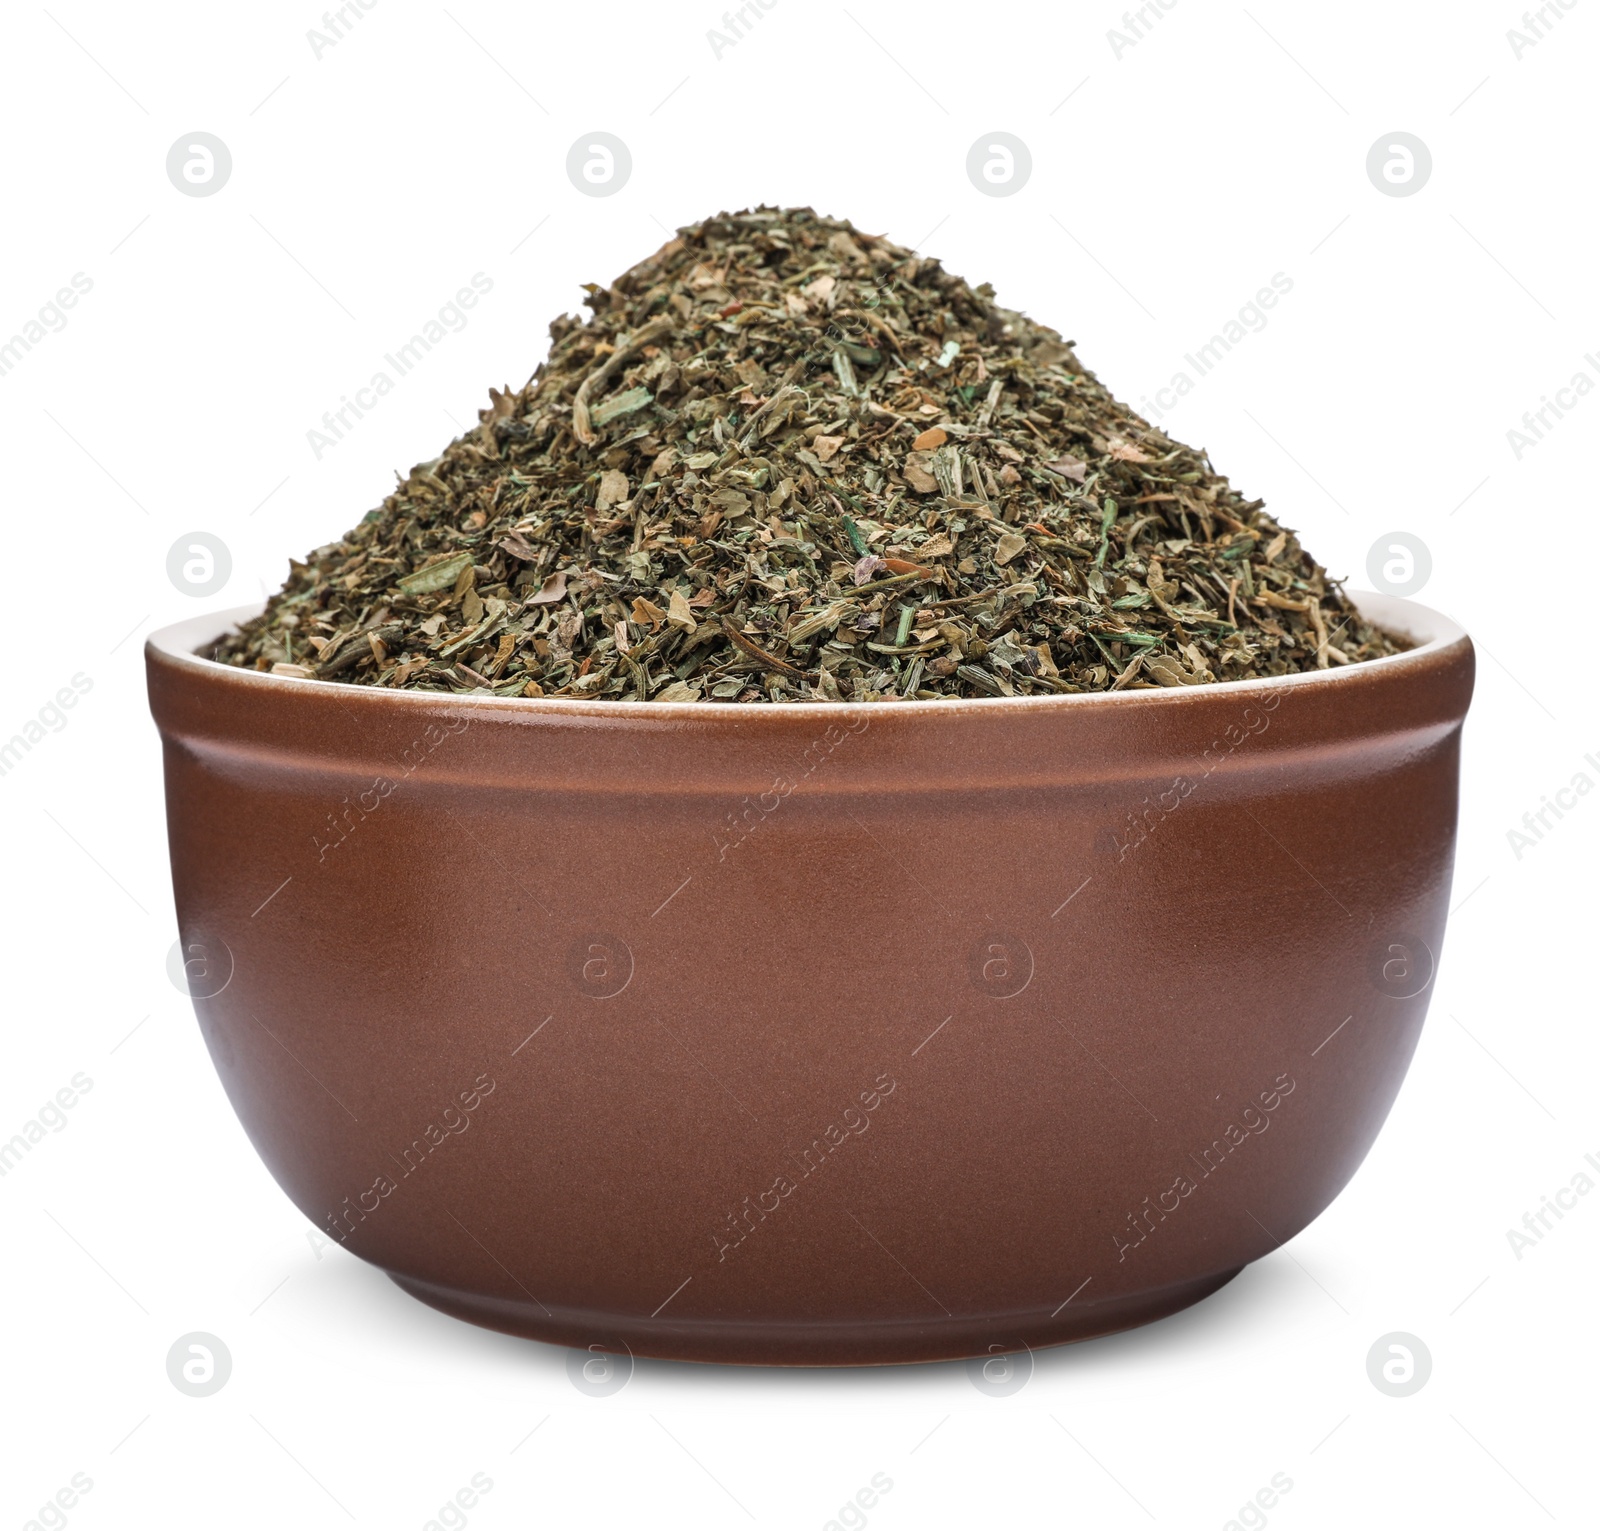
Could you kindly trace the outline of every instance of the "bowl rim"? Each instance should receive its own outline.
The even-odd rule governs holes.
[[[1097,704],[1107,706],[1219,699],[1287,687],[1299,689],[1359,684],[1359,677],[1400,676],[1432,665],[1450,650],[1472,646],[1467,631],[1447,615],[1406,597],[1346,588],[1345,593],[1365,619],[1416,645],[1400,653],[1331,668],[1198,685],[1008,697],[945,697],[919,700],[913,705],[875,701],[791,701],[756,704],[698,700],[687,702],[626,701],[570,697],[504,697],[486,693],[392,689],[282,675],[239,667],[206,657],[196,651],[265,609],[266,600],[191,617],[153,631],[144,641],[146,659],[208,681],[291,694],[291,688],[328,688],[343,701],[370,699],[379,706],[433,708],[466,706],[618,719],[689,719],[767,717],[847,717],[867,711],[881,717],[887,707],[896,718],[945,718],[977,708],[1015,714]]]

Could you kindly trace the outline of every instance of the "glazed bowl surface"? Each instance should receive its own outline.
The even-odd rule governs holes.
[[[1409,601],[1358,594],[1366,615],[1417,642],[1407,653],[1329,672],[1159,691],[912,703],[648,704],[396,692],[257,674],[195,656],[244,610],[168,627],[146,645],[151,704],[164,744],[169,839],[179,931],[200,1028],[235,1111],[270,1172],[313,1225],[432,1305],[476,1323],[565,1345],[706,1362],[860,1364],[968,1357],[1082,1339],[1159,1318],[1203,1297],[1309,1224],[1355,1173],[1391,1107],[1421,1030],[1442,946],[1455,836],[1459,739],[1473,684],[1471,642],[1449,619]]]

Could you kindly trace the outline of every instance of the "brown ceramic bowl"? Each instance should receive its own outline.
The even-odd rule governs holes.
[[[159,632],[147,646],[151,704],[163,738],[176,910],[202,1031],[232,1103],[268,1168],[311,1222],[431,1305],[472,1322],[565,1345],[709,1362],[849,1364],[934,1360],[1056,1344],[1146,1323],[1201,1299],[1316,1218],[1360,1165],[1393,1102],[1422,1026],[1445,924],[1456,821],[1459,735],[1473,685],[1473,648],[1458,626],[1408,601],[1363,595],[1368,616],[1419,641],[1408,653],[1330,672],[1166,691],[901,704],[671,705],[454,697],[275,678],[193,656],[244,612],[202,618]]]

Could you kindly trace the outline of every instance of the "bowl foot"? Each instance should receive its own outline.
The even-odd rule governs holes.
[[[1051,1314],[1045,1311],[957,1317],[945,1320],[775,1321],[652,1318],[541,1304],[465,1291],[389,1271],[390,1278],[411,1296],[451,1316],[498,1331],[568,1347],[665,1360],[750,1365],[857,1366],[962,1360],[1072,1343],[1129,1329],[1170,1316],[1214,1293],[1239,1273],[1243,1266],[1128,1297],[1070,1304]]]

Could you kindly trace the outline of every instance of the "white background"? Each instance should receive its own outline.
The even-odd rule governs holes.
[[[23,727],[80,671],[93,688],[0,782],[7,972],[0,1138],[19,1130],[78,1072],[93,1085],[0,1184],[5,1280],[0,1527],[21,1527],[78,1472],[94,1485],[65,1516],[73,1527],[420,1527],[479,1471],[494,1481],[468,1524],[821,1528],[877,1472],[894,1482],[867,1519],[881,1530],[987,1524],[1222,1527],[1278,1472],[1294,1485],[1263,1517],[1272,1527],[1593,1525],[1596,1194],[1516,1257],[1506,1233],[1600,1154],[1592,968],[1600,794],[1587,797],[1519,858],[1507,833],[1597,755],[1592,394],[1518,461],[1506,433],[1600,352],[1593,274],[1594,73],[1600,3],[1574,0],[1549,37],[1514,53],[1515,1],[1319,7],[1179,0],[1118,56],[1116,3],[1018,7],[781,0],[718,58],[707,38],[718,1],[561,7],[382,0],[318,59],[313,5],[53,4],[9,10],[2,35],[0,342],[81,271],[93,290],[0,381],[5,636],[0,739]],[[644,1363],[615,1397],[587,1398],[568,1381],[567,1352],[480,1331],[425,1309],[344,1251],[319,1248],[247,1145],[164,962],[173,939],[156,736],[144,706],[141,635],[171,620],[260,598],[296,556],[351,526],[403,469],[473,422],[490,384],[520,384],[545,352],[547,322],[698,216],[760,202],[811,205],[922,248],[1078,341],[1084,361],[1136,405],[1279,271],[1293,291],[1163,422],[1292,526],[1332,569],[1364,587],[1368,548],[1397,529],[1423,538],[1434,566],[1422,599],[1462,620],[1480,643],[1452,921],[1424,1040],[1389,1124],[1352,1186],[1314,1226],[1199,1307],[1142,1331],[1041,1354],[1029,1385],[1003,1400],[980,1394],[962,1364],[859,1372],[764,1372]],[[306,433],[477,271],[494,283],[469,320],[319,462]],[[201,604],[167,579],[168,547],[194,530],[220,536],[234,559],[228,587]],[[564,173],[569,145],[599,129],[631,146],[632,180],[610,198],[581,196]],[[972,142],[1003,129],[1031,147],[1033,176],[1015,196],[980,196],[964,172]],[[229,145],[234,171],[214,197],[181,196],[164,173],[169,145],[200,129]],[[168,1383],[168,1346],[196,1329],[222,1337],[234,1357],[228,1385],[198,1400]],[[1364,169],[1371,144],[1400,129],[1429,145],[1433,176],[1416,196],[1382,196]],[[1419,1336],[1434,1358],[1428,1385],[1397,1400],[1367,1380],[1368,1348],[1390,1330]]]

